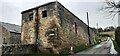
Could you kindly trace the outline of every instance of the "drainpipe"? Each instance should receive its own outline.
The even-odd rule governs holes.
[[[89,29],[89,20],[88,11],[87,14],[87,19],[88,25],[87,29],[88,27],[88,32],[89,40],[89,44],[91,44],[90,34]]]
[[[35,51],[38,52],[38,39],[39,29],[39,25],[38,12],[38,8],[36,8],[36,20],[35,18],[36,24],[35,30],[36,34],[36,38],[35,41],[36,39],[35,46]]]

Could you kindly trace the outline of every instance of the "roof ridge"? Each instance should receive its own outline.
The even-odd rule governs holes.
[[[55,3],[56,1],[51,1],[53,2],[48,2],[41,5],[39,5],[35,7],[31,8],[21,12],[21,14],[22,14],[28,11],[41,7],[52,3]],[[58,2],[59,1],[57,1],[57,2]]]
[[[5,28],[9,31],[12,32],[21,33],[21,26],[19,25],[9,23],[3,22],[0,21],[0,25]]]
[[[20,26],[21,28],[21,26],[16,24],[5,22],[1,22],[0,20],[0,23],[10,24],[11,25]]]

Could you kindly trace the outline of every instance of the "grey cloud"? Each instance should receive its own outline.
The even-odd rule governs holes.
[[[90,26],[92,26],[96,27],[96,23],[97,23],[101,26],[99,27],[105,27],[111,25],[117,25],[116,21],[117,22],[116,18],[117,19],[116,17],[115,19],[113,22],[110,18],[110,20],[106,19],[102,16],[101,15],[98,10],[101,6],[102,3],[100,2],[66,2],[62,0],[57,0],[61,3],[72,12],[77,16],[83,21],[86,23],[87,23],[86,20],[87,22],[86,17],[86,12],[89,12],[90,22]],[[49,1],[53,1],[55,0],[22,0],[18,1],[14,0],[11,1],[6,0],[2,1],[2,8],[0,5],[0,16],[3,16],[1,17],[0,18],[2,18],[2,21],[8,22],[16,24],[21,25],[21,12],[27,9],[29,9],[35,7],[39,5],[41,5],[48,2],[48,1],[51,2]],[[111,23],[112,22],[114,23]]]

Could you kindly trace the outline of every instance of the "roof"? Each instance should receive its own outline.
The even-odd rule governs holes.
[[[1,25],[8,30],[8,31],[17,33],[21,33],[21,26],[13,24],[2,22],[0,22],[0,26]]]
[[[21,14],[26,13],[24,12],[29,12],[30,11],[38,8],[41,7],[48,5],[49,5],[56,2],[56,1],[52,2],[49,2],[45,4],[32,8],[21,12]]]
[[[36,7],[23,11],[20,13],[22,14],[26,12],[28,12],[32,10],[37,9],[37,8],[49,5],[53,3],[57,3],[56,2],[62,6],[64,8],[70,13],[74,16],[84,24],[87,26],[89,25],[86,24],[75,15],[70,11],[66,8],[60,3],[57,1],[52,1],[54,2],[50,2]]]
[[[75,15],[70,11],[66,8],[60,3],[57,1],[52,1],[54,2],[49,2],[45,4],[38,6],[35,7],[21,12],[21,14],[26,13],[24,12],[29,12],[30,11],[38,8],[41,7],[52,4],[52,3],[56,3],[57,2],[58,3],[63,7],[70,13],[73,15],[82,22],[87,26],[86,24]]]

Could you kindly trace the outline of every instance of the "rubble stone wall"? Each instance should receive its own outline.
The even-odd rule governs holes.
[[[87,27],[89,27],[82,21],[69,11],[61,5],[58,2],[57,6],[56,3],[53,3],[45,6],[39,7],[36,9],[31,10],[22,14],[22,39],[21,37],[22,43],[27,44],[35,44],[36,38],[37,40],[37,36],[36,29],[38,32],[38,42],[37,42],[39,47],[37,48],[41,51],[46,52],[52,52],[59,53],[61,50],[69,48],[72,46],[75,47],[79,46],[83,44],[88,45],[89,43],[88,31]],[[90,36],[92,44],[94,44],[94,39],[95,35],[93,31],[90,28]],[[42,17],[42,12],[46,10],[47,12],[47,17]],[[77,33],[74,32],[74,23],[75,21],[77,25],[76,30],[77,28]],[[29,16],[32,12],[33,14],[33,18],[32,20],[28,20],[30,19]],[[37,26],[38,28],[38,29],[36,28]],[[34,20],[39,20],[37,21]]]
[[[0,44],[10,44],[10,33],[7,29],[2,26],[0,26],[0,32],[1,32],[0,36],[0,40],[1,40]]]
[[[31,45],[30,44],[26,45],[6,45],[2,46],[2,52],[3,56],[5,54],[32,54],[35,50],[35,45]]]
[[[20,41],[21,37],[21,33],[10,32],[10,44],[21,44],[21,39]]]
[[[22,13],[22,29],[21,36],[21,40],[23,44],[34,44],[35,43],[36,35],[35,28],[36,30],[35,26],[36,28],[36,20],[35,22],[36,16],[36,10],[32,10],[32,11],[24,13],[23,15]],[[29,15],[32,14],[33,14],[33,17],[31,21],[29,19]]]
[[[62,28],[58,28],[58,33],[59,31],[58,36],[59,40],[61,44],[58,44],[59,48],[59,49],[70,48],[71,46],[75,47],[80,46],[83,44],[88,45],[89,43],[88,28],[87,29],[88,26],[82,21],[69,11],[65,8],[63,8],[65,7],[59,4],[58,7],[58,11],[59,15],[58,13],[58,19],[60,19],[60,23],[61,21],[60,26]],[[94,44],[95,40],[95,37],[96,35],[93,30],[89,28],[90,34],[90,39],[92,44]],[[74,24],[75,26],[74,22],[76,22],[77,26],[76,25],[77,32],[78,33],[74,32]]]

